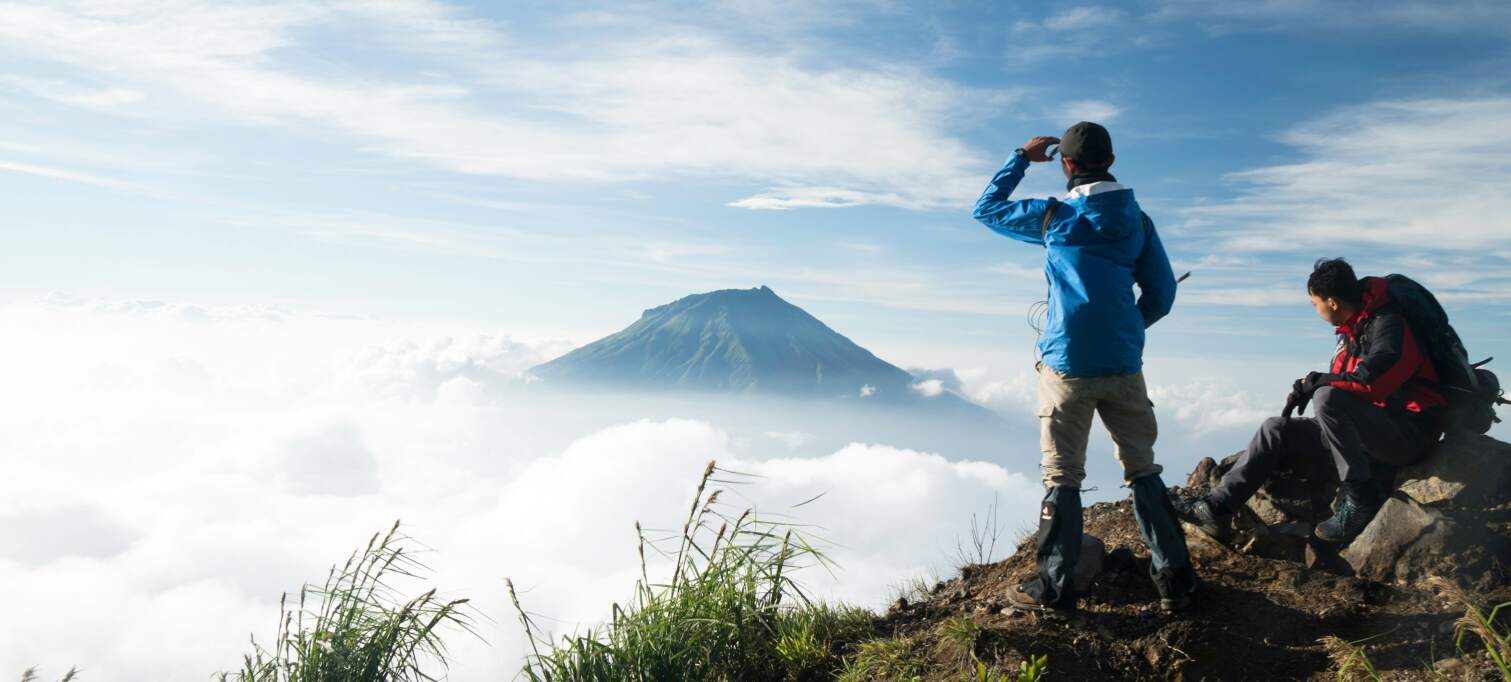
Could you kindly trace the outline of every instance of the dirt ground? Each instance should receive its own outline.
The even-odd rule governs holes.
[[[1346,569],[1309,569],[1301,562],[1261,558],[1229,550],[1188,529],[1188,540],[1202,583],[1191,610],[1177,616],[1160,613],[1156,589],[1148,577],[1148,556],[1134,523],[1130,501],[1096,504],[1085,510],[1085,531],[1105,541],[1110,557],[1102,574],[1082,598],[1080,615],[1069,622],[1007,610],[1006,592],[1033,571],[1033,545],[1031,537],[1008,559],[994,564],[965,567],[959,577],[936,584],[926,598],[899,601],[878,623],[882,634],[925,642],[920,650],[934,652],[926,680],[960,680],[970,653],[942,645],[945,622],[961,616],[976,624],[973,652],[977,659],[999,670],[1015,670],[1026,655],[1048,655],[1050,680],[1337,680],[1339,665],[1319,640],[1330,635],[1362,644],[1370,662],[1385,680],[1499,680],[1479,640],[1471,634],[1462,640],[1462,654],[1455,643],[1455,621],[1466,613],[1462,594],[1438,584],[1387,585],[1346,575]],[[1511,601],[1511,588],[1505,581],[1505,556],[1476,561],[1476,575],[1454,575],[1455,582],[1473,586],[1468,598],[1483,606]],[[1511,537],[1511,507],[1488,511],[1485,519],[1497,533]]]

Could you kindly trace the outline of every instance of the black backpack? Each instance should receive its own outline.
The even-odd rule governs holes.
[[[1484,435],[1499,420],[1494,411],[1497,404],[1511,404],[1504,397],[1498,379],[1492,371],[1483,368],[1493,357],[1472,364],[1460,338],[1449,322],[1446,313],[1433,294],[1420,284],[1404,275],[1392,274],[1385,277],[1390,298],[1399,307],[1412,332],[1439,375],[1439,382],[1431,387],[1440,391],[1448,403],[1443,422],[1445,432],[1465,432]]]

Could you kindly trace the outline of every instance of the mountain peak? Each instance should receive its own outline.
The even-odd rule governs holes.
[[[910,397],[912,378],[906,371],[882,360],[763,285],[748,289],[727,289],[690,295],[646,311],[632,326],[530,370],[535,376],[549,381],[606,383],[638,388],[678,388],[727,392],[860,398],[865,396]]]

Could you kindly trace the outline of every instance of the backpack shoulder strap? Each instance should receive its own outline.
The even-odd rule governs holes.
[[[1044,216],[1041,223],[1041,240],[1042,242],[1047,234],[1048,228],[1052,221],[1060,201],[1053,197],[1049,197]]]

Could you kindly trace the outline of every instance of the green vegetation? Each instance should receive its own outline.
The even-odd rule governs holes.
[[[968,682],[1041,682],[1048,671],[1048,656],[1038,656],[1029,658],[1020,663],[1017,674],[1013,676],[1008,673],[997,673],[993,678],[993,673],[981,660],[975,660],[974,675],[967,677]]]
[[[1337,668],[1337,679],[1341,682],[1352,682],[1356,680],[1367,680],[1377,682],[1382,679],[1367,655],[1364,643],[1373,637],[1349,642],[1335,636],[1326,636],[1319,641]]]
[[[920,679],[928,668],[927,648],[922,638],[917,636],[873,639],[859,643],[854,654],[846,659],[844,669],[837,679],[843,682],[860,682],[880,680],[898,680],[903,681]]]
[[[1501,616],[1502,608],[1511,614],[1511,601],[1496,605],[1487,613],[1480,608],[1481,601],[1466,591],[1455,582],[1439,577],[1428,579],[1429,584],[1441,591],[1450,598],[1464,605],[1466,613],[1456,621],[1455,646],[1461,657],[1470,655],[1464,649],[1465,638],[1471,633],[1479,639],[1487,656],[1506,682],[1511,682],[1511,628],[1503,626]]]
[[[375,534],[363,551],[353,553],[339,571],[333,566],[323,587],[305,586],[300,592],[298,606],[292,609],[281,599],[277,635],[271,650],[252,641],[253,651],[245,656],[241,670],[217,675],[218,682],[331,682],[342,681],[411,682],[435,680],[434,670],[446,668],[446,650],[441,635],[448,630],[472,631],[470,618],[465,609],[467,599],[442,600],[433,588],[413,598],[401,599],[391,584],[395,579],[416,578],[426,569],[401,546],[408,539],[398,533],[398,522],[385,534]]]
[[[959,660],[962,665],[968,665],[975,657],[975,649],[985,628],[965,616],[953,616],[945,621],[940,627],[939,645],[943,652]]]
[[[1463,642],[1465,635],[1471,632],[1478,636],[1488,656],[1506,681],[1511,682],[1511,628],[1502,628],[1497,620],[1501,610],[1511,606],[1511,602],[1502,603],[1492,608],[1487,614],[1466,599],[1466,614],[1457,621],[1457,630],[1455,643],[1459,651],[1463,653]]]
[[[761,520],[749,510],[732,519],[718,509],[719,490],[707,492],[707,485],[716,473],[738,475],[708,463],[674,550],[665,552],[674,562],[667,582],[653,582],[646,571],[645,549],[661,550],[637,524],[642,572],[630,604],[612,606],[610,620],[603,626],[553,642],[542,634],[508,582],[508,589],[533,650],[522,672],[532,682],[645,681],[680,679],[723,680],[827,680],[841,665],[840,643],[862,640],[872,634],[873,615],[865,610],[811,601],[792,577],[794,571],[814,564],[828,567],[827,559],[792,525]]]

